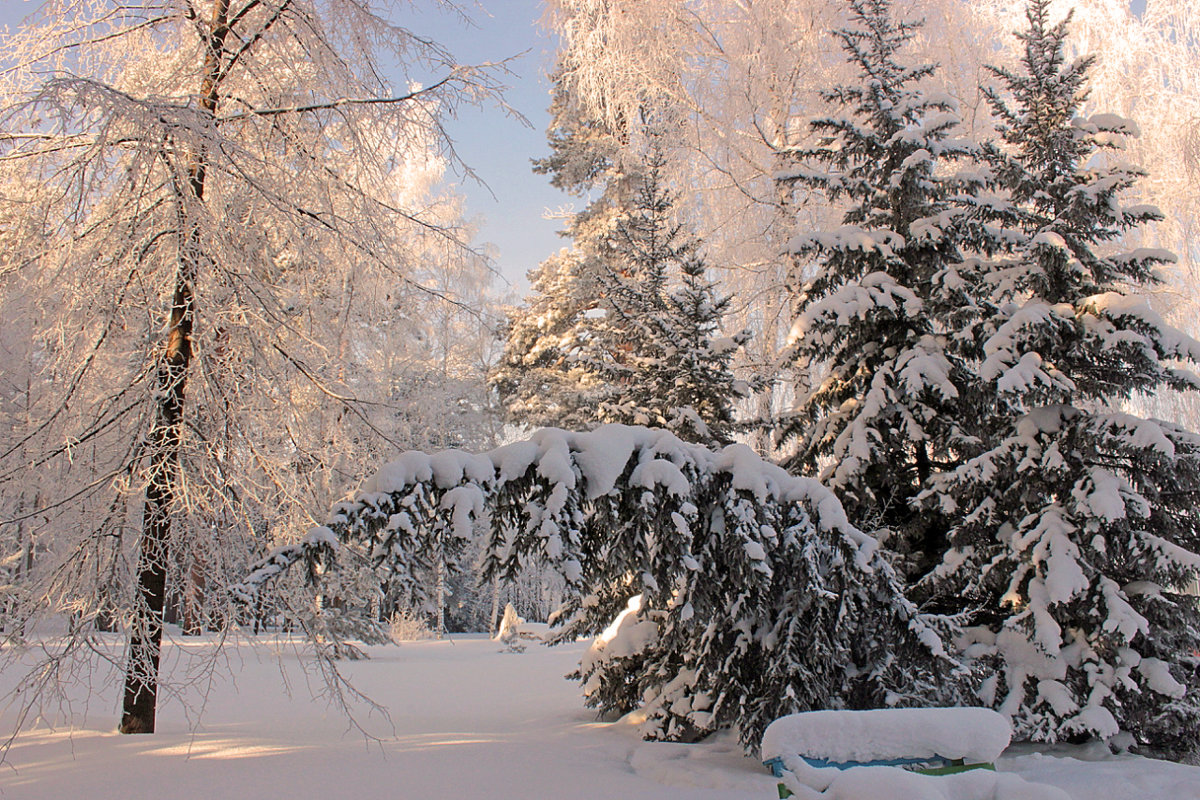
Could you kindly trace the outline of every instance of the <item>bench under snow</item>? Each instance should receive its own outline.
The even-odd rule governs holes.
[[[762,760],[779,777],[783,777],[783,770],[796,771],[798,758],[809,767],[846,769],[857,766],[899,766],[933,773],[991,766],[1010,742],[1011,730],[1008,720],[997,712],[981,708],[904,708],[857,711],[824,710],[787,715],[771,723],[764,733],[761,748]]]

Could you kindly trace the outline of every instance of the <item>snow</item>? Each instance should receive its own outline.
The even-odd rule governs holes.
[[[743,548],[746,554],[747,558],[757,561],[762,561],[766,559],[766,553],[762,545],[757,542],[752,541],[748,541],[743,544]]]
[[[1125,265],[1150,262],[1159,263],[1174,263],[1178,261],[1178,257],[1170,251],[1162,248],[1136,248],[1128,252],[1111,256],[1110,260]],[[1127,214],[1130,209],[1126,208]]]
[[[925,335],[914,346],[897,360],[900,381],[910,395],[919,396],[926,391],[936,393],[946,400],[951,400],[958,397],[958,393],[950,378],[951,366],[944,353],[944,347],[932,336]]]
[[[1186,692],[1186,687],[1175,679],[1170,673],[1168,664],[1160,659],[1150,658],[1142,658],[1138,664],[1137,668],[1151,689],[1161,694],[1182,700]]]
[[[716,337],[710,341],[708,348],[709,352],[714,355],[723,355],[733,353],[740,349],[743,343],[741,337]]]
[[[980,377],[986,381],[996,381],[999,391],[1021,393],[1042,386],[1070,391],[1074,388],[1074,383],[1051,364],[1046,363],[1038,353],[1027,350],[1029,340],[1037,341],[1037,335],[1044,335],[1044,331],[1071,326],[1076,312],[1069,304],[1049,304],[1033,298],[1019,309],[1014,309],[984,345],[985,359],[979,370]],[[1041,234],[1057,238],[1056,234]]]
[[[1055,714],[1063,716],[1075,713],[1078,709],[1078,705],[1072,697],[1069,689],[1058,680],[1042,680],[1037,682],[1037,692],[1039,701],[1044,702],[1052,708]]]
[[[587,488],[588,499],[593,499],[607,494],[613,490],[637,444],[636,435],[632,429],[617,425],[607,425],[598,428],[590,434],[580,435],[604,443],[603,447],[586,448],[576,455],[576,460],[584,474],[588,475]]]
[[[644,653],[657,642],[659,630],[657,624],[652,620],[639,617],[643,596],[639,594],[629,599],[627,606],[605,630],[593,640],[591,647],[584,653],[580,661],[581,674],[588,675],[601,665],[614,659],[631,657]],[[583,683],[582,690],[584,695],[591,695],[599,689],[600,679],[599,674],[592,674],[591,678]]]
[[[837,762],[883,760],[905,758],[927,758],[966,759],[969,763],[993,762],[1010,743],[1011,730],[1006,719],[996,712],[981,708],[902,708],[861,711],[824,710],[789,715],[776,720],[765,731],[761,748],[763,760],[789,755],[797,755]]]
[[[318,526],[309,530],[307,534],[303,537],[303,543],[313,546],[323,545],[336,549],[339,544],[335,533],[329,528],[325,526]]]
[[[919,148],[903,160],[900,169],[900,173],[931,164],[933,160],[931,153],[927,149]]]
[[[676,465],[668,461],[660,459],[656,459],[640,464],[633,472],[630,479],[631,485],[651,489],[661,486],[669,495],[681,497],[687,495],[691,487],[686,477]]]
[[[1186,569],[1200,571],[1200,554],[1196,554],[1158,536],[1146,532],[1143,536],[1146,542],[1151,548],[1159,551],[1162,557],[1160,560],[1166,562],[1163,566],[1179,565]]]
[[[1137,634],[1149,634],[1150,623],[1130,605],[1116,583],[1108,578],[1102,577],[1099,582],[1107,610],[1107,616],[1103,624],[1103,629],[1108,632],[1117,631],[1125,642],[1132,641]]]
[[[1030,536],[1037,536],[1037,542],[1032,551],[1033,564],[1044,564],[1045,574],[1044,583],[1049,604],[1065,603],[1087,590],[1089,583],[1081,565],[1078,545],[1073,541],[1072,536],[1076,529],[1062,517],[1060,508],[1052,507],[1042,517]]]
[[[1007,751],[1001,768],[1015,772],[1028,780],[1064,787],[1073,800],[1111,800],[1115,798],[1134,798],[1184,800],[1200,800],[1200,768],[1167,762],[1150,760],[1130,755],[1112,756],[1101,742],[1088,746],[1044,746],[1016,745]]]
[[[1086,130],[1093,131],[1108,131],[1117,132],[1132,136],[1140,136],[1140,130],[1136,122],[1132,120],[1113,113],[1098,113],[1092,115],[1085,120],[1081,120],[1073,123]]]
[[[1148,328],[1151,341],[1160,349],[1164,358],[1200,362],[1200,342],[1168,324],[1160,314],[1152,309],[1144,295],[1126,295],[1116,292],[1108,292],[1089,297],[1084,302],[1084,308],[1101,317],[1119,321],[1131,321]]]
[[[727,733],[693,745],[640,741],[634,718],[605,723],[583,708],[576,684],[563,679],[588,647],[586,642],[547,648],[534,644],[523,654],[506,653],[484,635],[364,648],[372,659],[339,665],[354,685],[388,709],[392,720],[359,706],[358,721],[377,740],[366,739],[320,696],[322,682],[289,639],[265,638],[260,646],[227,646],[216,659],[211,689],[204,698],[197,683],[166,695],[155,735],[121,736],[114,732],[121,682],[102,670],[95,675],[91,696],[77,674],[67,687],[69,704],[44,709],[44,717],[12,745],[1,783],[4,800],[86,797],[90,800],[194,800],[216,797],[306,800],[351,797],[361,800],[448,798],[603,800],[742,800],[775,797],[776,780]],[[1200,800],[1200,768],[1085,748],[1016,746],[997,761],[1000,772],[933,778],[889,768],[861,768],[838,773],[823,792],[806,788],[806,798],[870,800],[934,799],[1043,800]],[[195,679],[214,650],[213,638],[169,641],[164,652],[164,670],[173,682]],[[8,691],[20,676],[8,670],[0,676],[0,690]],[[101,637],[99,644],[117,653],[123,644],[116,637]],[[0,724],[11,730],[16,709],[0,712]]]
[[[1035,235],[1031,241],[1031,245],[1035,246],[1040,245],[1069,252],[1069,248],[1062,236],[1052,231],[1046,230]]]
[[[928,776],[886,767],[863,767],[842,772],[831,769],[802,771],[802,776],[789,776],[785,782],[799,800],[860,800],[880,798],[891,800],[1071,800],[1070,795],[1056,787],[1029,783],[1016,775],[980,770],[940,777]]]
[[[503,616],[496,635],[493,640],[504,645],[509,652],[519,653],[525,649],[521,640],[521,626],[526,621],[519,617],[513,605],[509,602],[505,608]]]
[[[1128,485],[1111,471],[1097,467],[1092,469],[1090,477],[1091,489],[1083,499],[1094,516],[1112,522],[1126,518],[1126,506],[1123,496],[1130,491]]]
[[[846,225],[830,231],[811,232],[793,237],[785,247],[789,252],[802,253],[815,249],[828,250],[858,250],[864,253],[878,252],[886,256],[891,256],[895,250],[904,249],[905,239],[895,232],[884,229],[869,230],[858,226]]]
[[[884,272],[873,272],[863,277],[860,281],[850,282],[814,304],[798,317],[788,337],[789,344],[818,335],[822,328],[833,328],[834,332],[824,331],[819,334],[827,337],[842,337],[844,328],[885,310],[896,316],[918,317],[922,309],[922,302],[912,290],[897,283],[893,277]]]

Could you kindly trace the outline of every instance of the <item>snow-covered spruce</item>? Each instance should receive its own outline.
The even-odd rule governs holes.
[[[730,443],[734,401],[748,392],[748,387],[735,379],[729,362],[749,336],[720,337],[720,325],[731,298],[719,296],[699,252],[700,242],[688,235],[677,219],[676,198],[664,182],[665,157],[660,133],[651,129],[647,135],[647,152],[627,206],[617,217],[598,274],[603,300],[567,361],[582,368],[601,387],[596,411],[598,422],[652,426],[668,429],[684,440],[712,445]]]
[[[531,293],[523,307],[512,313],[506,323],[504,352],[489,375],[489,383],[498,394],[508,421],[519,425],[538,426],[549,425],[585,429],[595,424],[596,393],[602,387],[579,366],[568,362],[567,355],[573,345],[576,327],[595,306],[599,291],[594,261],[575,249],[564,248],[544,261],[529,274]]]
[[[960,387],[969,381],[969,364],[948,332],[955,330],[960,299],[938,281],[973,248],[994,246],[986,229],[964,225],[969,198],[981,191],[986,171],[971,167],[977,146],[961,138],[954,99],[925,89],[936,70],[933,65],[905,66],[900,55],[919,25],[894,21],[888,0],[850,0],[852,26],[835,32],[859,80],[822,93],[834,112],[810,123],[819,145],[790,153],[792,164],[776,176],[784,184],[819,195],[844,208],[843,225],[835,230],[801,231],[788,244],[800,270],[816,269],[797,299],[791,353],[800,372],[815,372],[807,384],[798,386],[794,415],[779,434],[797,445],[788,467],[817,474],[837,492],[852,520],[891,530],[888,548],[911,554],[912,571],[921,571],[942,558],[945,526],[936,512],[919,511],[912,502],[938,468],[971,444],[958,411]]]
[[[513,421],[587,429],[606,422],[667,428],[687,441],[722,445],[730,442],[734,403],[751,388],[735,378],[730,363],[749,335],[721,336],[720,325],[731,303],[707,276],[699,241],[688,235],[677,217],[676,196],[665,183],[664,134],[647,123],[636,135],[643,144],[639,156],[627,153],[621,169],[609,164],[606,191],[569,228],[576,246],[545,261],[534,276],[535,295],[510,320],[505,354],[491,377]],[[567,167],[593,150],[583,146],[596,136],[591,130],[583,141],[567,148],[570,137],[559,140],[561,160],[549,159],[564,180],[573,173]]]
[[[646,711],[645,734],[650,738],[693,739],[721,727],[736,726],[747,749],[755,749],[764,726],[782,714],[819,708],[859,708],[957,701],[951,663],[944,655],[935,619],[918,614],[904,596],[875,540],[850,526],[835,496],[814,480],[792,476],[738,444],[717,452],[685,443],[666,431],[611,425],[584,434],[545,428],[530,439],[477,456],[453,450],[435,454],[408,453],[381,469],[352,499],[336,506],[327,527],[343,546],[365,550],[389,570],[403,570],[439,527],[464,536],[478,518],[489,518],[492,532],[484,563],[486,578],[537,561],[556,569],[573,593],[555,619],[559,641],[602,632],[636,594],[642,600],[607,637],[608,656],[589,655],[580,668],[590,704],[605,712]],[[298,561],[330,558],[330,534],[322,527],[298,544],[274,553],[237,591],[251,597],[267,580]]]
[[[1197,597],[1181,592],[1200,570],[1193,500],[1200,477],[1200,437],[1168,424],[1117,414],[1089,414],[1063,404],[1030,411],[1000,445],[947,477],[946,490],[958,498],[962,521],[953,531],[954,550],[927,581],[943,592],[956,592],[978,606],[975,615],[980,627],[968,630],[964,650],[979,659],[994,659],[999,674],[985,687],[984,699],[1011,716],[1021,737],[1052,741],[1081,735],[1107,737],[1127,729],[1143,743],[1171,750],[1187,750],[1197,733]]]
[[[1182,753],[1200,743],[1200,605],[1187,591],[1200,571],[1200,437],[1169,423],[1137,418],[1112,409],[1124,400],[1165,387],[1193,391],[1200,383],[1186,367],[1200,362],[1200,343],[1168,326],[1134,290],[1157,283],[1155,267],[1174,258],[1161,250],[1119,248],[1123,235],[1159,216],[1146,206],[1126,206],[1121,198],[1143,172],[1120,159],[1121,146],[1133,125],[1110,114],[1080,117],[1091,58],[1068,64],[1063,53],[1068,23],[1050,24],[1046,0],[1030,4],[1020,70],[994,69],[1003,87],[988,93],[1003,139],[992,160],[1006,192],[973,212],[980,224],[1008,228],[1013,245],[982,264],[969,285],[980,343],[978,382],[969,395],[983,448],[980,454],[933,482],[922,500],[952,521],[949,553],[917,589],[939,608],[972,610],[977,624],[964,644],[967,654],[994,661],[998,674],[984,688],[984,699],[1012,717],[1018,737],[1049,741],[1130,732],[1144,745]]]
[[[596,426],[596,410],[603,385],[569,357],[589,335],[590,321],[598,311],[603,293],[599,279],[606,243],[638,177],[637,168],[621,157],[620,134],[587,114],[575,99],[569,74],[555,73],[548,141],[552,155],[535,162],[534,170],[549,176],[551,184],[569,194],[590,199],[583,211],[572,216],[564,233],[572,245],[549,257],[529,273],[531,293],[523,307],[512,312],[506,326],[504,351],[489,377],[511,422],[532,427],[552,426],[581,430]]]

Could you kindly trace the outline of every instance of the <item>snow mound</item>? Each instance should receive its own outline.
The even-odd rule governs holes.
[[[787,775],[783,782],[798,800],[1072,800],[1071,795],[1059,788],[1042,784],[1031,783],[1015,775],[978,770],[944,776],[931,776],[909,772],[893,767],[861,767],[843,771],[830,769],[812,770],[805,776]]]
[[[797,755],[837,762],[864,762],[905,758],[928,758],[963,759],[972,763],[994,761],[1010,743],[1011,729],[1006,718],[997,712],[982,708],[904,708],[859,711],[825,710],[783,716],[767,727],[762,740],[761,753],[762,760]]]

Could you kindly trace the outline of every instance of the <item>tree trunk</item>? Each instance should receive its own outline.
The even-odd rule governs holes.
[[[497,631],[499,609],[500,591],[500,581],[498,573],[493,575],[492,586],[492,594],[491,611],[489,619],[489,632],[490,638],[495,638]]]
[[[205,571],[199,558],[192,557],[186,571],[186,581],[183,597],[182,632],[186,636],[198,636],[204,631],[204,619],[203,608],[207,584]]]
[[[159,363],[155,382],[157,405],[154,423],[149,435],[149,466],[143,515],[143,527],[138,566],[138,594],[132,613],[122,719],[119,728],[121,733],[154,733],[155,724],[171,515],[179,486],[185,388],[191,361],[194,317],[194,288],[202,251],[198,226],[194,224],[184,233],[171,305],[166,348]],[[216,112],[222,56],[228,28],[229,0],[218,0],[214,4],[203,69],[199,106],[211,115]],[[187,217],[189,201],[203,201],[207,165],[204,152],[193,153],[187,183],[180,200],[182,213]]]
[[[196,270],[195,262],[186,251],[177,271],[166,351],[160,361],[156,377],[158,403],[155,422],[150,434],[150,463],[143,515],[143,529],[138,566],[138,592],[132,616],[122,719],[119,730],[123,733],[150,733],[154,731],[166,581],[171,514],[178,487],[184,399],[188,368],[191,360],[191,342],[194,310],[192,289]]]
[[[15,508],[16,526],[16,541],[22,551],[7,577],[8,582],[16,586],[20,585],[22,574],[27,574],[29,570],[25,568],[26,558],[31,556],[31,546],[29,551],[23,550],[26,546],[26,522],[24,518],[25,508],[23,492],[18,498]],[[0,619],[0,634],[9,633],[8,625],[16,622],[19,605],[14,591],[0,601],[1,609],[4,615]]]
[[[177,455],[177,451],[156,453],[152,458],[160,469],[159,474],[153,476],[146,492],[138,576],[138,595],[132,619],[122,718],[119,729],[121,733],[153,733],[155,728],[158,674],[163,625],[162,614],[165,596],[167,544],[170,525],[169,509],[174,492],[174,477],[165,469],[178,464],[170,455]]]
[[[442,554],[437,565],[436,578],[436,638],[440,640],[444,637],[445,631],[445,573],[444,554]]]

